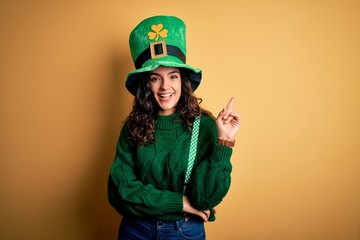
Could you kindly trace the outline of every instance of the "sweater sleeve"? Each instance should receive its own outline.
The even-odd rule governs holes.
[[[197,159],[197,163],[194,167],[191,179],[189,183],[187,194],[191,203],[196,209],[203,210],[208,210],[213,208],[219,204],[225,196],[230,188],[232,165],[230,161],[232,153],[232,148],[220,145],[217,142],[217,130],[215,121],[210,118],[205,118],[201,123],[199,137]]]
[[[182,194],[165,190],[161,190],[155,189],[153,185],[149,184],[143,184],[136,176],[136,171],[134,165],[135,147],[131,146],[126,127],[123,127],[117,144],[115,158],[110,170],[110,173],[108,185],[108,198],[111,205],[122,215],[130,214],[135,216],[144,217],[158,216],[175,213],[181,213],[183,210]]]

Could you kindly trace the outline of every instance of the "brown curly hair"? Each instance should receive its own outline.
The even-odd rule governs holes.
[[[150,73],[144,73],[140,78],[141,80],[138,84],[136,94],[132,106],[132,111],[126,119],[125,122],[128,128],[130,136],[136,145],[147,145],[155,142],[154,133],[155,124],[157,119],[159,108],[150,89],[149,77]],[[189,73],[184,69],[179,68],[181,76],[182,83],[181,95],[176,107],[176,112],[178,113],[183,124],[190,132],[194,121],[197,116],[208,115],[213,117],[212,113],[200,106],[202,99],[195,96],[192,89],[191,83],[189,79]]]

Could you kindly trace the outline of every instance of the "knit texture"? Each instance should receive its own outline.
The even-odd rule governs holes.
[[[122,128],[116,148],[115,158],[110,170],[108,194],[110,204],[122,215],[143,218],[150,218],[156,220],[171,221],[178,220],[184,217],[182,199],[185,176],[188,162],[191,133],[182,125],[178,113],[168,116],[158,116],[155,131],[155,137],[156,143],[136,148],[130,139],[126,125]],[[201,120],[197,152],[189,183],[185,193],[194,207],[200,210],[211,209],[220,203],[229,190],[231,179],[230,175],[232,168],[230,160],[232,148],[217,145],[217,129],[214,119],[205,115]]]

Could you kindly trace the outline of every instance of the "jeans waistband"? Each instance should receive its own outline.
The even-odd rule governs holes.
[[[166,221],[158,220],[146,219],[142,219],[131,217],[124,217],[122,218],[127,218],[132,220],[133,221],[142,221],[142,222],[157,228],[158,229],[176,229],[178,230],[183,223],[190,221],[197,221],[187,216],[183,216],[185,217],[181,219],[176,221]]]

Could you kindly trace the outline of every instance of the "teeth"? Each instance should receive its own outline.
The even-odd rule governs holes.
[[[163,94],[159,96],[162,98],[169,97],[173,95],[171,94]]]

